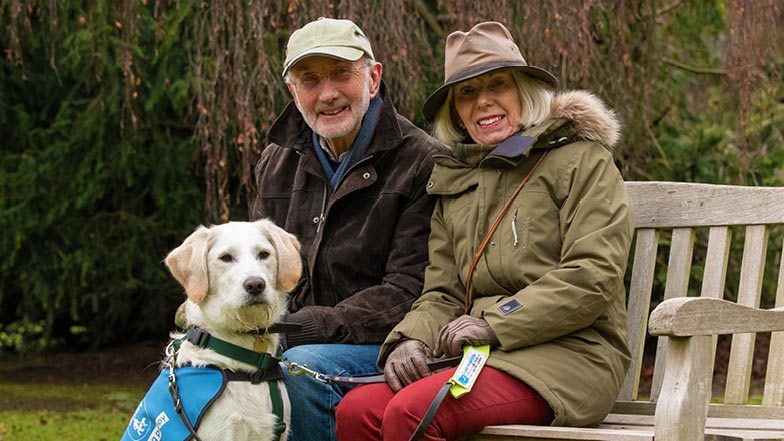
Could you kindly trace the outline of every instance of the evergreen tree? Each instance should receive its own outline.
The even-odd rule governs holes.
[[[784,185],[784,31],[784,6],[776,0],[501,1],[435,0],[236,1],[156,0],[80,1],[0,0],[0,43],[4,56],[0,64],[0,250],[0,346],[23,350],[64,344],[70,347],[100,346],[148,338],[165,338],[183,294],[161,263],[163,257],[199,224],[244,219],[253,190],[252,170],[273,120],[290,98],[280,75],[285,44],[291,32],[319,16],[350,18],[366,31],[384,68],[384,78],[398,111],[424,127],[421,103],[443,80],[443,46],[447,33],[488,19],[503,22],[518,41],[528,62],[554,71],[564,89],[583,88],[594,91],[620,113],[625,122],[624,155],[617,159],[626,179],[687,181],[734,184]],[[781,256],[769,256],[771,269]]]

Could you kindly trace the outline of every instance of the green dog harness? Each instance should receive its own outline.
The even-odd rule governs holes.
[[[214,402],[220,397],[229,381],[247,381],[253,384],[268,382],[273,412],[277,418],[274,437],[277,441],[286,429],[283,399],[279,383],[283,376],[278,359],[270,354],[252,351],[217,338],[196,326],[188,329],[184,338],[171,342],[174,353],[169,356],[169,369],[163,369],[137,408],[130,420],[121,441],[186,441],[191,439],[201,441],[196,433],[204,415]],[[198,347],[211,349],[220,354],[257,367],[255,372],[236,372],[219,368],[214,366],[198,367],[191,366],[173,367],[174,355],[184,341],[188,341]]]

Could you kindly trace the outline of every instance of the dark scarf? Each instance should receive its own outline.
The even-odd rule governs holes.
[[[356,139],[347,153],[337,161],[331,160],[321,146],[319,141],[319,137],[314,131],[312,135],[313,146],[317,156],[325,172],[327,178],[333,191],[336,189],[351,166],[355,164],[362,156],[366,151],[373,137],[380,115],[382,100],[380,94],[370,101],[368,109],[364,115],[361,127]]]

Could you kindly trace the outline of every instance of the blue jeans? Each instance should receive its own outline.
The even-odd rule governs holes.
[[[355,384],[328,384],[322,383],[307,375],[292,376],[285,370],[284,382],[291,402],[291,419],[289,441],[304,441],[309,440],[318,441],[337,440],[335,433],[335,407],[347,392],[356,386]],[[292,362],[303,365],[314,371],[329,375],[346,376],[356,376],[377,374],[376,360],[380,349],[380,345],[326,344],[313,344],[296,346],[284,352],[283,356]]]

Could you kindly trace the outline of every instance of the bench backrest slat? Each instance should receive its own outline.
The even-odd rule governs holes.
[[[757,308],[760,304],[763,274],[765,265],[769,228],[764,225],[753,225],[746,228],[743,254],[737,303],[747,306]],[[730,356],[724,402],[728,404],[745,404],[748,399],[753,363],[755,340],[755,334],[737,334],[732,337],[731,352]]]
[[[643,360],[644,345],[647,332],[647,322],[649,311],[659,237],[659,230],[651,229],[638,229],[634,254],[634,264],[632,271],[629,289],[629,300],[627,306],[627,334],[632,357],[629,371],[618,399],[632,401],[638,399],[639,383]]]
[[[708,245],[706,253],[706,261],[714,263],[711,265],[706,265],[704,269],[701,296],[705,297],[721,299],[724,293],[731,242],[731,238],[729,228],[725,226],[711,227],[709,231]]]
[[[726,226],[709,227],[708,243],[706,253],[706,261],[714,264],[704,266],[703,279],[700,297],[722,299],[725,287],[730,250],[731,240],[730,228]],[[716,354],[718,337],[713,335],[711,353]],[[713,373],[715,358],[711,362],[710,371]]]
[[[784,332],[773,332],[771,336],[763,397],[763,405],[768,406],[784,406]],[[784,308],[784,244],[783,242],[780,257],[780,262],[775,307],[778,308]]]
[[[695,234],[693,228],[674,228],[672,232],[670,251],[664,294],[664,299],[687,296],[688,287],[691,271],[691,265],[694,246]],[[653,380],[651,388],[651,399],[657,399],[661,389],[664,374],[663,368],[666,364],[667,353],[666,349],[667,343],[666,339],[659,339],[657,344],[656,359],[654,366]]]

